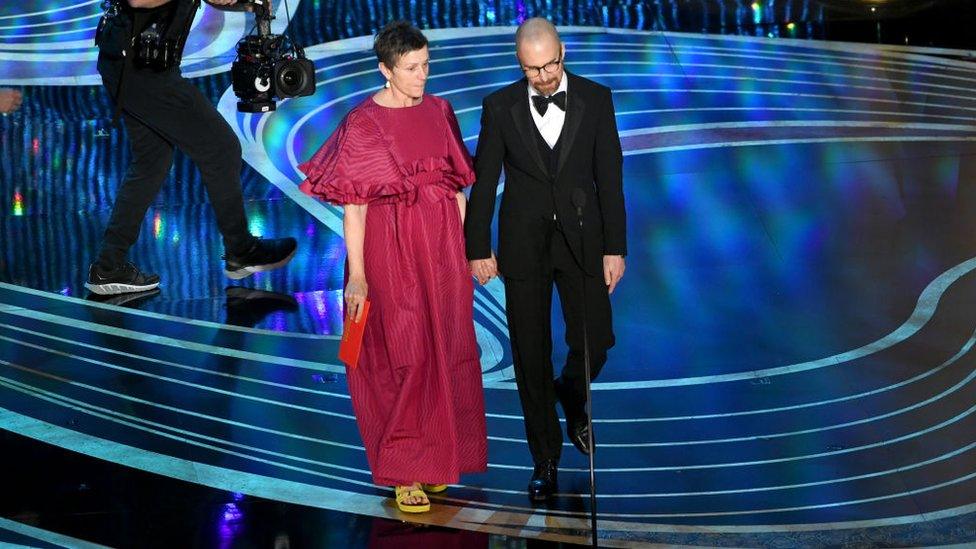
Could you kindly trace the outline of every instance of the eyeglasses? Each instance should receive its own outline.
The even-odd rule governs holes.
[[[562,61],[562,59],[556,59],[548,63],[541,67],[537,67],[521,66],[522,70],[527,77],[532,78],[539,76],[543,72],[550,74],[555,73]]]

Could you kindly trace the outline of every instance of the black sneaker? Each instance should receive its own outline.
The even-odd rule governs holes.
[[[88,290],[99,295],[114,295],[135,292],[144,292],[159,287],[160,280],[159,275],[141,272],[132,262],[127,262],[112,271],[105,271],[95,263],[90,266],[88,280],[85,285]]]
[[[91,293],[85,298],[89,301],[129,308],[137,308],[146,301],[160,294],[160,288],[154,288],[154,289],[142,292],[136,292],[112,295],[102,295]]]
[[[268,271],[282,267],[290,261],[294,255],[298,244],[294,238],[289,237],[278,239],[256,239],[254,243],[246,253],[239,255],[228,254],[224,256],[225,264],[224,272],[227,277],[237,280],[247,277],[254,273]]]

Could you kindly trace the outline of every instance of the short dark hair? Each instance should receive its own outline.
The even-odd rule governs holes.
[[[414,27],[409,21],[399,20],[388,23],[376,35],[373,48],[378,60],[390,69],[394,68],[400,57],[407,53],[421,49],[427,45],[428,41],[421,31]]]

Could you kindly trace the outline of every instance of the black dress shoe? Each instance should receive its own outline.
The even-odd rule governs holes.
[[[580,400],[573,392],[568,383],[560,377],[553,381],[557,397],[563,408],[566,421],[567,436],[573,445],[584,455],[589,455],[589,443],[590,431],[588,425],[588,418],[585,408],[585,402]]]
[[[557,461],[553,459],[549,459],[536,464],[534,470],[533,475],[528,486],[528,495],[532,501],[541,502],[546,501],[557,489],[558,484],[557,479]]]
[[[589,455],[590,432],[585,413],[583,421],[576,423],[571,423],[567,420],[567,433],[568,437],[572,443],[582,454]],[[593,445],[595,452],[595,439]]]

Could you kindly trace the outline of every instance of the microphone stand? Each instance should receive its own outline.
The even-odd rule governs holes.
[[[582,292],[582,316],[584,347],[584,361],[585,389],[588,437],[588,449],[590,484],[590,499],[591,541],[592,547],[598,547],[597,539],[596,496],[594,457],[594,437],[592,417],[591,380],[591,374],[590,353],[587,324],[586,291],[585,270],[581,268],[583,277],[581,288]],[[572,202],[576,209],[580,234],[581,267],[585,266],[585,248],[583,228],[583,211],[586,201],[586,195],[583,189],[576,187],[572,195]]]

